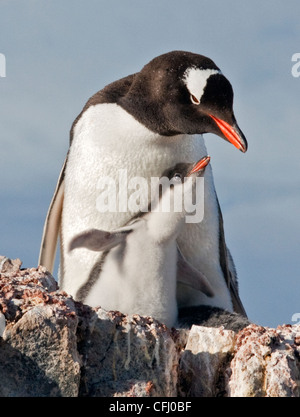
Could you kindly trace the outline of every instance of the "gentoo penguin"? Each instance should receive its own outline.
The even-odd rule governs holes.
[[[102,253],[91,272],[87,281],[77,290],[76,299],[93,307],[101,306],[107,310],[117,310],[129,315],[136,314],[151,316],[170,327],[175,326],[178,311],[176,297],[177,280],[193,288],[211,297],[215,295],[206,277],[187,262],[178,249],[176,240],[185,222],[185,217],[189,211],[189,198],[196,199],[196,179],[201,176],[210,158],[205,156],[195,164],[179,164],[167,170],[163,175],[163,179],[167,178],[169,183],[164,185],[160,198],[154,198],[150,205],[150,211],[146,210],[140,213],[126,226],[111,232],[95,229],[88,230],[77,235],[70,241],[69,250],[83,248]],[[196,201],[194,205],[202,205],[203,201]]]
[[[60,231],[60,246],[61,250],[59,280],[62,289],[74,296],[82,285],[86,282],[99,255],[85,248],[78,249],[75,258],[68,250],[69,243],[78,233],[95,228],[111,231],[126,224],[136,213],[123,203],[127,196],[129,200],[136,191],[133,186],[135,178],[143,178],[149,183],[152,177],[159,177],[165,169],[181,161],[188,163],[197,161],[208,154],[201,133],[213,133],[230,142],[242,152],[247,151],[247,142],[236,121],[233,111],[233,92],[231,84],[212,60],[204,56],[184,51],[173,51],[154,58],[138,72],[110,84],[90,98],[74,122],[70,132],[70,146],[45,222],[39,262],[51,271],[53,269],[57,238]],[[245,314],[238,295],[235,268],[225,242],[222,217],[214,186],[210,164],[204,172],[204,219],[199,223],[186,223],[177,240],[180,249],[186,259],[197,269],[204,273],[213,289],[215,296],[211,298],[183,284],[178,285],[178,303],[180,307],[210,305]],[[114,205],[104,213],[97,203],[104,192],[103,187],[108,185],[107,179],[120,188]],[[125,183],[134,188],[129,190]]]

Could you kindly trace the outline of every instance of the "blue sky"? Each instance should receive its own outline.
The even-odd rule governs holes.
[[[238,270],[241,297],[251,320],[259,324],[273,327],[278,324],[292,323],[293,314],[300,313],[300,172],[299,168],[300,146],[300,78],[292,76],[292,55],[300,52],[299,0],[267,1],[175,0],[72,0],[0,0],[0,52],[6,57],[6,77],[0,77],[0,194],[0,254],[13,258],[21,258],[24,267],[36,267],[44,220],[68,146],[70,126],[88,98],[108,83],[141,69],[150,59],[164,52],[180,49],[206,55],[212,58],[231,82],[235,93],[234,107],[237,120],[249,143],[248,153],[243,154],[217,136],[205,135],[208,152],[211,156],[216,188],[224,216],[226,238]]]

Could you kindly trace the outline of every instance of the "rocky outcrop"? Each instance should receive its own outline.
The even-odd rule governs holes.
[[[64,292],[60,291],[54,278],[42,267],[21,270],[21,261],[0,257],[0,396],[57,396],[154,397],[197,397],[226,396],[230,397],[253,396],[269,396],[296,397],[300,395],[300,326],[285,325],[272,329],[245,322],[237,327],[237,316],[214,309],[209,316],[198,312],[198,324],[190,328],[170,329],[150,317],[130,316],[93,308],[76,302]]]

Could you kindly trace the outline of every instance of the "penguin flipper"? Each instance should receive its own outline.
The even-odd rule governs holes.
[[[177,271],[177,281],[184,284],[189,286],[197,290],[202,292],[209,297],[213,297],[214,293],[212,288],[208,280],[204,274],[192,266],[185,258],[177,245],[178,252]]]
[[[77,248],[86,248],[93,251],[107,251],[111,249],[124,241],[126,237],[132,230],[110,232],[98,229],[90,229],[75,236],[71,241],[69,245],[69,252]]]
[[[57,184],[55,191],[48,210],[44,225],[39,257],[38,264],[46,267],[49,272],[53,273],[55,258],[57,243],[61,222],[62,210],[64,195],[64,178],[66,162],[67,158],[66,158],[63,165]]]
[[[230,293],[234,311],[242,315],[247,318],[247,315],[241,300],[238,293],[238,288],[237,277],[233,261],[230,253],[226,245],[224,232],[223,219],[222,214],[217,196],[216,197],[218,206],[219,216],[219,252],[221,268],[222,268],[225,280]]]

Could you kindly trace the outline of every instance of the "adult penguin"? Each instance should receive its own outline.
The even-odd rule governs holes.
[[[212,60],[204,56],[184,51],[173,51],[154,58],[138,72],[110,84],[90,98],[72,125],[70,136],[70,146],[46,219],[42,241],[39,263],[53,271],[57,240],[59,232],[61,252],[59,278],[60,288],[75,296],[76,292],[88,279],[90,273],[98,259],[98,255],[84,248],[77,249],[76,258],[68,253],[68,246],[74,236],[89,229],[113,230],[124,225],[136,214],[132,208],[133,204],[124,204],[138,191],[140,196],[146,193],[152,177],[159,177],[166,168],[181,162],[196,162],[207,154],[202,134],[213,133],[230,142],[242,152],[247,151],[247,141],[237,124],[233,111],[233,90],[231,84]],[[186,223],[177,241],[181,251],[187,260],[207,277],[214,292],[214,298],[209,298],[202,293],[178,282],[178,307],[209,305],[246,315],[239,297],[234,264],[225,243],[222,216],[215,190],[211,168],[207,166],[204,178],[204,219],[198,223]],[[134,189],[135,178],[145,178],[147,183],[139,184],[139,190]],[[103,208],[104,194],[110,202]],[[109,177],[111,187],[106,189]]]

